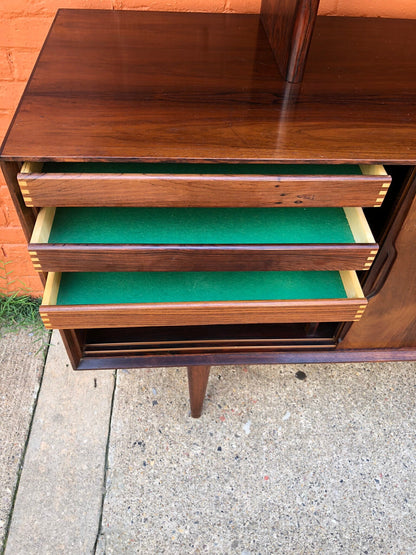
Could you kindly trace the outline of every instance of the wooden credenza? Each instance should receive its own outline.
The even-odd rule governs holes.
[[[60,329],[74,369],[188,365],[193,416],[199,416],[211,364],[384,360],[416,360],[416,200],[416,21],[318,17],[303,81],[293,85],[282,80],[258,15],[196,14],[59,10],[2,147],[0,162],[27,238],[32,261],[47,285],[40,312],[46,327]]]

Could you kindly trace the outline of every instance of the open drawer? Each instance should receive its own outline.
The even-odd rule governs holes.
[[[29,247],[34,267],[40,271],[202,271],[299,270],[364,270],[370,267],[378,249],[361,208],[135,208],[41,208]]]
[[[290,165],[268,164],[183,164],[86,163],[25,162],[18,178],[23,197],[27,206],[173,206],[201,207],[220,206],[226,207],[256,206],[380,206],[391,182],[382,165]]]
[[[367,303],[355,273],[351,271],[339,272],[156,272],[88,273],[49,273],[40,312],[45,327],[64,329],[156,326],[176,326],[255,323],[352,321],[360,319]]]

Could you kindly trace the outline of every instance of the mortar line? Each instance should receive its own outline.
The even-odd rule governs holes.
[[[111,434],[115,396],[116,391],[118,370],[116,369],[113,374],[114,381],[111,402],[110,407],[110,411],[108,427],[107,439],[105,451],[104,468],[103,482],[101,504],[96,537],[94,544],[92,553],[95,555],[97,551],[98,544],[102,529],[103,514],[104,510],[104,505],[107,492],[107,480],[109,465],[109,451]]]
[[[48,339],[45,350],[40,376],[38,389],[34,400],[32,414],[30,420],[28,429],[18,467],[16,480],[6,525],[5,533],[2,546],[0,546],[0,555],[4,555],[6,550],[15,504],[19,488],[21,477],[23,470],[28,446],[36,413],[39,398],[43,382],[47,359],[51,345],[52,333],[50,330],[48,333]]]

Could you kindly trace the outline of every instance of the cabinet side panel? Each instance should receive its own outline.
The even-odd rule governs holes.
[[[377,294],[370,300],[362,319],[351,327],[343,341],[339,345],[338,349],[404,348],[416,348],[416,258],[415,254],[416,236],[416,197],[412,197],[410,207],[396,240],[394,246],[396,258],[384,284]],[[413,172],[413,185],[415,184],[416,178],[415,172]],[[414,187],[410,187],[412,193]]]
[[[36,221],[37,213],[37,209],[27,207],[24,202],[17,179],[17,175],[20,170],[20,164],[13,162],[1,162],[0,165],[12,199],[14,205],[27,241],[29,241]]]
[[[19,173],[21,164],[14,162],[9,162],[1,161],[0,166],[2,171],[16,211],[26,239],[29,243],[36,220],[38,212],[38,208],[30,208],[25,205],[17,179],[17,174]],[[43,284],[45,284],[46,276],[41,272],[39,276]]]

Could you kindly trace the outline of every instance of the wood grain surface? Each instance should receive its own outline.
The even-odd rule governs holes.
[[[290,352],[279,351],[271,352],[257,352],[249,353],[245,352],[221,353],[181,354],[133,356],[84,357],[80,360],[77,370],[101,369],[176,366],[199,365],[277,364],[335,363],[358,362],[407,361],[416,361],[416,349],[333,350],[327,348],[320,350],[294,350]]]
[[[309,48],[319,5],[319,0],[262,0],[261,9],[261,20],[280,71],[285,80],[292,82],[300,82],[303,77]]]
[[[33,174],[19,174],[27,205],[41,207],[83,206],[202,207],[262,207],[291,206],[295,207],[350,206],[374,206],[379,198],[384,185],[390,182],[390,176],[365,175],[333,176],[324,175],[308,176],[255,176],[251,175],[219,176],[160,175],[92,174],[57,174],[35,173]]]
[[[367,302],[365,298],[355,299],[306,300],[272,301],[234,301],[182,303],[156,303],[113,305],[77,305],[55,306],[41,305],[40,313],[46,327],[62,329],[98,328],[139,326],[169,326],[192,325],[294,322],[321,321],[350,321],[359,319]]]
[[[230,14],[179,14],[74,10],[60,10],[1,149],[2,167],[27,238],[32,231],[37,210],[25,206],[15,178],[21,161],[70,161],[280,163],[389,163],[415,166],[416,162],[416,21],[318,17],[302,84],[295,86],[285,83],[276,70],[276,64],[259,16]],[[416,200],[410,187],[404,204],[399,200],[397,213],[393,210],[394,241],[389,241],[390,222],[381,223],[381,255],[375,269],[382,278],[361,321],[363,300],[248,303],[172,307],[172,305],[43,307],[41,312],[48,325],[60,328],[74,367],[82,368],[175,365],[199,366],[214,364],[380,360],[415,360],[416,269],[414,251],[416,240]],[[186,353],[186,346],[178,353],[126,357],[123,345],[113,351],[116,356],[84,356],[86,328],[200,325],[280,322],[355,321],[336,350],[330,343],[292,344],[293,349],[277,344],[274,352],[250,352],[241,344],[231,353],[220,347],[221,352],[205,353],[198,343],[194,345],[198,352]],[[99,183],[91,183],[96,207],[100,195]],[[81,198],[86,183],[72,183]],[[110,190],[111,202],[125,195]],[[358,198],[361,193],[348,186],[350,197]],[[210,192],[222,201],[218,187]],[[62,191],[54,198],[66,196],[65,182]],[[383,273],[385,258],[392,262]],[[172,184],[162,182],[166,194]],[[183,187],[184,199],[193,196]],[[261,198],[271,198],[269,189]],[[264,184],[256,183],[255,188],[261,190]],[[175,181],[174,186],[181,191],[181,184]],[[108,184],[115,189],[119,181]]]
[[[319,271],[332,270],[368,270],[378,250],[378,244],[341,244],[325,245],[321,244],[285,245],[146,245],[100,245],[38,244],[30,243],[29,250],[40,271],[72,272],[77,271],[89,272],[122,271],[281,271],[289,270],[298,271],[315,270]]]
[[[210,371],[210,366],[188,366],[187,370],[188,376],[189,393],[190,397],[191,415],[194,418],[199,418],[201,414]]]
[[[406,205],[406,199],[411,202],[409,210],[399,231],[393,228],[389,231],[398,237],[394,242],[394,263],[389,267],[389,271],[376,295],[371,298],[363,320],[353,325],[339,347],[343,349],[384,348],[410,348],[415,347],[416,329],[416,257],[414,252],[416,243],[416,200],[413,195],[416,185],[416,169],[411,177],[410,189],[403,201]],[[400,220],[400,205],[394,219]],[[391,244],[386,239],[386,248],[390,250]],[[383,268],[375,268],[379,273]]]
[[[58,14],[2,149],[3,158],[9,160],[79,160],[239,162],[243,161],[306,162],[378,162],[411,163],[416,160],[416,21],[406,20],[318,17],[310,49],[304,80],[297,96],[287,95],[288,86],[278,74],[273,55],[258,15],[224,14],[165,13],[87,10],[60,10]]]

